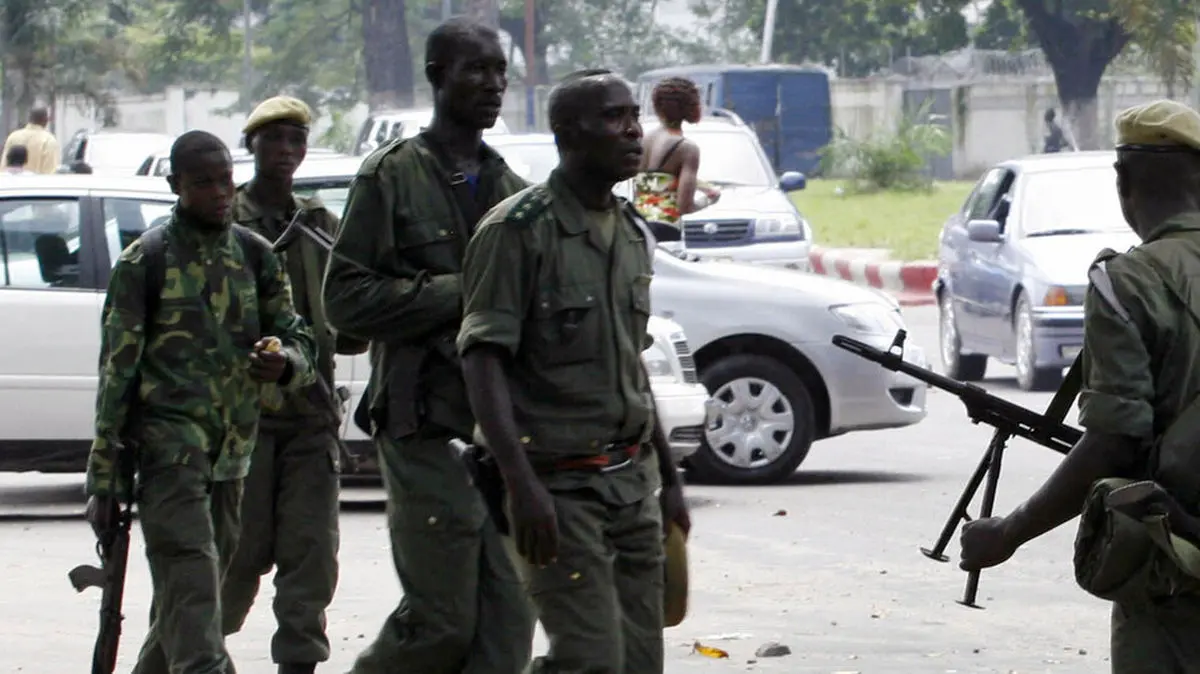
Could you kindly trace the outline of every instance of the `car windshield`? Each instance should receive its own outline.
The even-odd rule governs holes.
[[[1116,174],[1111,166],[1030,173],[1025,179],[1020,196],[1022,203],[1021,226],[1025,236],[1043,236],[1053,234],[1104,232],[1128,232],[1129,228],[1123,217],[1115,184]]]

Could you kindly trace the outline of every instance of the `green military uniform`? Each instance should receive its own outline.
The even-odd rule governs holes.
[[[462,189],[471,189],[467,177],[454,174],[425,134],[382,147],[364,161],[350,191],[342,225],[327,272],[324,297],[330,323],[339,330],[371,341],[370,417],[388,497],[388,518],[394,562],[405,597],[353,668],[359,674],[395,671],[397,667],[425,673],[521,672],[528,662],[534,626],[518,577],[480,495],[469,482],[465,468],[447,446],[449,439],[469,437],[474,424],[453,342],[461,319],[460,264],[476,218],[464,216]],[[471,196],[480,213],[526,185],[486,145],[481,170]]]
[[[332,600],[338,579],[338,523],[341,405],[335,394],[334,353],[347,351],[347,338],[333,335],[324,316],[320,290],[328,254],[316,243],[303,236],[280,254],[294,291],[296,309],[313,330],[317,345],[318,383],[284,397],[278,409],[264,409],[242,506],[243,527],[240,542],[222,586],[225,634],[239,632],[259,591],[260,578],[276,566],[274,608],[278,627],[271,645],[272,660],[277,663],[315,663],[327,660],[331,651],[325,629],[325,611]],[[235,197],[234,220],[274,241],[282,234],[294,213],[271,213],[255,203],[243,184]],[[335,237],[338,219],[315,198],[294,197],[293,207],[307,225]]]
[[[1200,212],[1184,213],[1163,222],[1146,234],[1141,245],[1124,254],[1103,250],[1088,273],[1091,283],[1085,301],[1083,383],[1080,399],[1080,424],[1089,431],[1141,439],[1148,449],[1184,414],[1200,392],[1200,324],[1165,284],[1181,288],[1195,312],[1200,309]],[[1118,674],[1200,671],[1200,582],[1182,575],[1163,556],[1137,599],[1114,603],[1112,622],[1112,668]],[[1178,104],[1157,103],[1124,111],[1117,119],[1118,145],[1188,145],[1200,152],[1200,116]],[[1179,495],[1179,478],[1162,472],[1163,465],[1147,451],[1140,459],[1147,473]],[[1177,126],[1181,112],[1193,118],[1188,137],[1162,135],[1163,126]],[[1183,505],[1194,512],[1200,509],[1200,500],[1186,499]],[[1200,489],[1200,476],[1190,475],[1191,489]]]
[[[113,474],[118,452],[125,443],[138,449],[138,510],[154,586],[149,632],[134,670],[138,674],[177,672],[223,674],[232,667],[224,647],[218,581],[236,544],[242,481],[247,474],[259,417],[260,385],[249,376],[249,356],[255,342],[263,336],[279,336],[292,367],[285,387],[303,387],[314,381],[314,340],[294,309],[285,272],[262,237],[246,237],[251,245],[260,246],[257,279],[248,262],[250,253],[230,230],[206,230],[177,209],[163,231],[162,269],[165,273],[156,310],[147,315],[151,263],[140,239],[124,250],[113,270],[104,307],[96,419],[96,438],[88,461],[87,488],[88,495],[124,494],[130,488]]]
[[[528,457],[552,495],[559,528],[558,561],[544,568],[524,567],[527,583],[550,641],[549,654],[536,660],[533,672],[603,672],[607,674],[652,674],[663,671],[663,521],[656,493],[661,481],[649,440],[654,420],[653,397],[640,358],[649,341],[651,263],[643,232],[619,205],[604,211],[586,211],[556,170],[545,184],[532,187],[501,203],[488,215],[469,246],[463,272],[464,318],[457,342],[460,354],[479,344],[496,344],[511,353],[509,379],[516,419],[529,449]],[[631,455],[633,461],[605,473],[583,466],[604,453],[614,455],[618,465]]]

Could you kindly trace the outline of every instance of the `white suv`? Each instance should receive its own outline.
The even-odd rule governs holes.
[[[388,110],[373,113],[364,121],[360,128],[355,147],[355,155],[365,155],[397,138],[407,139],[418,135],[422,129],[431,123],[433,115],[432,107],[422,109]],[[508,134],[509,130],[503,118],[498,117],[494,126],[484,131],[484,135]]]
[[[170,215],[175,199],[162,178],[139,177],[113,178],[70,174],[45,176],[16,176],[0,185],[0,312],[4,317],[0,329],[0,399],[0,472],[82,472],[93,434],[101,312],[111,267],[119,252],[149,226]],[[699,380],[680,326],[666,319],[654,319],[650,327],[655,343],[643,353],[659,410],[677,460],[698,449],[704,428],[708,395]],[[352,391],[348,410],[355,409],[371,370],[366,355],[336,358],[338,383]],[[348,415],[343,434],[355,455],[374,457],[368,438],[353,425]]]

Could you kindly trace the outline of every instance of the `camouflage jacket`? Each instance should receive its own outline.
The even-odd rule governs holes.
[[[320,291],[329,254],[319,245],[304,235],[277,253],[288,275],[296,310],[309,326],[317,345],[316,364],[320,379],[310,386],[280,395],[277,387],[269,387],[264,391],[263,428],[293,428],[299,425],[341,426],[341,404],[335,398],[334,353],[358,354],[366,350],[367,344],[343,335],[335,335],[326,318]],[[273,212],[255,202],[248,191],[249,183],[239,187],[235,197],[233,220],[273,242],[280,238],[296,210],[300,211],[299,219],[310,227],[335,237],[338,229],[338,217],[323,206],[319,199],[293,196],[293,204],[288,213]]]
[[[336,329],[371,341],[370,408],[374,429],[397,439],[411,434],[426,421],[469,437],[474,424],[453,342],[461,319],[460,273],[463,255],[476,222],[468,222],[458,205],[450,177],[424,134],[411,139],[394,141],[367,157],[353,182],[325,282],[324,297],[329,319]],[[527,186],[486,144],[474,201],[480,216],[495,204]]]
[[[254,239],[264,248],[257,280],[247,266],[247,254],[229,229],[208,232],[190,223],[177,209],[165,230],[165,279],[155,315],[147,316],[147,259],[138,240],[124,250],[113,269],[103,310],[100,363],[95,422],[95,437],[88,463],[86,488],[89,495],[127,492],[129,486],[115,476],[116,454],[129,444],[137,447],[141,473],[179,463],[198,467],[215,482],[245,477],[258,425],[261,385],[249,377],[249,355],[253,344],[263,336],[279,336],[291,366],[285,386],[296,389],[313,383],[315,340],[293,308],[290,287],[279,260],[260,236]]]

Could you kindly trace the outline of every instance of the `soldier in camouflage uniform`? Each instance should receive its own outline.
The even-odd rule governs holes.
[[[1091,267],[1086,298],[1079,423],[1087,430],[1044,486],[1007,516],[968,522],[962,532],[962,569],[973,570],[1001,564],[1026,543],[1083,513],[1076,545],[1076,577],[1082,587],[1097,596],[1113,601],[1111,660],[1114,674],[1200,673],[1200,572],[1195,568],[1196,544],[1164,531],[1163,513],[1186,513],[1168,520],[1173,528],[1189,522],[1200,509],[1200,467],[1195,462],[1195,442],[1200,433],[1200,114],[1175,101],[1157,101],[1123,111],[1117,118],[1117,187],[1125,219],[1143,243],[1125,253],[1103,250]]]
[[[126,498],[133,486],[117,465],[136,451],[138,511],[154,586],[149,631],[134,670],[135,674],[223,674],[234,671],[222,637],[219,581],[237,541],[242,481],[247,474],[259,417],[260,390],[269,385],[296,389],[313,383],[315,341],[293,308],[288,281],[268,242],[253,233],[231,231],[233,197],[232,164],[228,149],[213,135],[196,131],[182,134],[172,146],[170,185],[179,198],[169,223],[144,235],[122,252],[113,270],[104,307],[94,442],[87,468],[88,518],[99,533],[115,525],[118,500]],[[151,277],[158,268],[165,278]]]
[[[547,655],[534,660],[534,673],[654,674],[663,672],[664,521],[690,529],[682,486],[661,433],[655,433],[654,401],[640,353],[649,346],[651,262],[647,228],[630,206],[612,195],[613,185],[636,174],[642,154],[638,108],[626,83],[606,71],[587,71],[566,79],[551,95],[548,114],[562,160],[546,183],[531,187],[501,203],[487,215],[469,245],[463,268],[464,317],[457,343],[480,432],[476,439],[494,456],[507,488],[509,517],[532,597],[551,645]]]
[[[371,340],[372,373],[364,403],[369,406],[370,424],[388,497],[388,518],[394,562],[404,595],[373,643],[358,658],[353,672],[371,674],[403,670],[428,674],[520,674],[529,661],[534,623],[520,580],[483,501],[447,443],[454,438],[469,438],[474,426],[453,341],[461,319],[460,263],[476,221],[488,208],[526,186],[481,139],[482,131],[496,123],[506,85],[506,60],[496,32],[456,17],[432,31],[426,46],[426,75],[435,92],[433,124],[414,139],[393,141],[367,157],[351,187],[341,231],[328,267],[324,297],[330,323],[338,330]]]
[[[278,628],[271,644],[271,655],[281,674],[309,674],[330,655],[325,612],[334,595],[338,577],[338,493],[340,450],[341,403],[335,398],[334,353],[353,354],[365,352],[368,344],[332,333],[325,318],[320,291],[328,253],[317,243],[303,236],[279,253],[289,278],[297,311],[312,329],[317,345],[317,383],[265,405],[242,504],[242,534],[221,588],[225,634],[239,632],[259,591],[260,578],[276,566],[274,608]],[[273,241],[278,240],[294,217],[332,237],[337,233],[337,218],[315,198],[296,197],[292,192],[292,176],[306,154],[311,111],[301,100],[282,96],[266,100],[253,111],[243,129],[247,148],[255,155],[255,179],[238,187],[234,200],[234,221]]]

